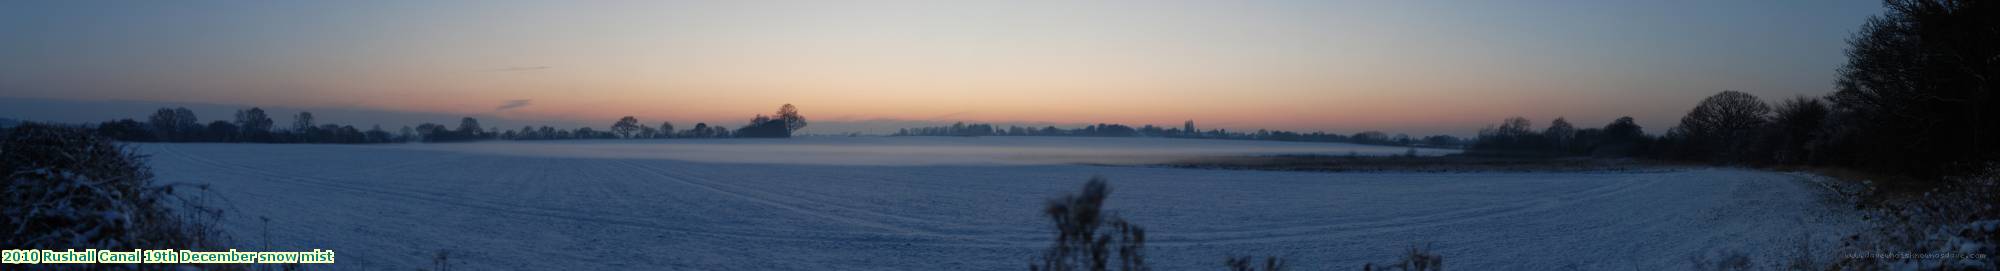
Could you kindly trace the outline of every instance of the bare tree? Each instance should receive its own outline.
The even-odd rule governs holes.
[[[1726,90],[1705,99],[1681,119],[1679,126],[1669,131],[1668,135],[1681,143],[1679,152],[1683,158],[1706,159],[1728,162],[1748,159],[1743,150],[1753,144],[1759,128],[1767,123],[1767,118],[1771,111],[1770,107],[1753,95],[1733,90]]]
[[[469,117],[463,117],[461,123],[457,131],[458,133],[463,135],[467,139],[478,138],[482,137],[483,130],[477,119]]]
[[[180,134],[183,138],[180,140],[185,141],[204,140],[197,136],[203,132],[202,127],[198,121],[196,115],[189,109],[182,107],[174,108],[174,128],[177,134]]]
[[[783,104],[776,114],[776,118],[784,121],[788,131],[795,131],[803,128],[807,126],[807,120],[799,113],[797,108],[791,104]]]
[[[294,116],[294,122],[292,130],[296,132],[305,133],[312,129],[316,128],[315,123],[314,115],[309,112],[302,111]]]
[[[1773,161],[1780,163],[1794,164],[1807,162],[1812,149],[1809,145],[1819,135],[1830,112],[1830,108],[1820,99],[1803,96],[1798,96],[1780,103],[1775,110],[1776,114],[1771,121],[1771,130],[1767,134],[1767,143],[1771,148]]]
[[[159,108],[154,114],[149,117],[148,122],[152,129],[155,137],[163,141],[173,141],[178,140],[178,132],[176,124],[174,111],[169,108]]]
[[[268,140],[270,130],[275,122],[260,108],[254,107],[246,110],[239,110],[236,114],[235,124],[241,129],[241,136],[244,141],[263,141]]]
[[[632,116],[625,116],[613,124],[610,128],[611,132],[618,134],[622,138],[630,138],[634,132],[638,130],[638,120]]]
[[[1549,127],[1544,130],[1542,134],[1555,148],[1567,150],[1573,148],[1574,143],[1575,127],[1564,118],[1558,117],[1551,122]]]
[[[665,138],[669,137],[673,137],[675,132],[675,126],[670,122],[662,122],[659,128],[660,132],[659,137]]]
[[[1642,127],[1636,124],[1636,120],[1628,115],[1615,120],[1600,129],[1588,129],[1584,134],[1596,134],[1587,147],[1589,153],[1594,156],[1634,156],[1648,153],[1648,146],[1652,144]]]
[[[2000,77],[2000,36],[1995,32],[2000,26],[2000,2],[1955,0],[1885,0],[1886,12],[1869,20],[1849,42],[1848,62],[1838,70],[1837,91],[1829,98],[1836,109],[1833,118],[1843,120],[1828,137],[1831,146],[1847,156],[1834,158],[1852,165],[1888,171],[1926,175],[1936,175],[1982,169],[2000,157],[2000,116],[2000,92],[1993,80]]]

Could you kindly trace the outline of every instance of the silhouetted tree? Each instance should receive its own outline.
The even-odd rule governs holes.
[[[658,136],[658,129],[645,125],[639,125],[639,131],[635,137],[640,138],[654,138]]]
[[[625,116],[610,126],[610,131],[617,134],[621,138],[631,138],[632,134],[638,130],[638,120],[632,116]]]
[[[100,136],[116,140],[123,141],[146,142],[158,140],[145,124],[128,118],[115,121],[109,121],[101,123],[97,128],[95,132]]]
[[[1912,0],[1908,1],[1885,1],[1886,13],[1869,19],[1858,34],[1849,40],[1848,61],[1840,70],[1835,92],[1829,99],[1834,107],[1825,145],[1834,150],[1824,159],[1875,170],[1920,175],[1945,175],[1984,169],[2000,155],[2000,110],[2000,95],[1996,95],[1994,79],[2000,76],[2000,33],[2000,2],[1988,1]]]
[[[567,138],[555,128],[548,126],[542,126],[537,130],[538,138],[543,139],[562,139]]]
[[[200,125],[194,113],[186,108],[161,108],[148,118],[155,137],[160,140],[181,142],[201,140],[198,135],[204,131],[204,127]]]
[[[238,135],[239,127],[227,121],[216,120],[206,126],[207,134],[212,141],[225,142],[235,142],[240,140]]]
[[[735,135],[736,137],[757,138],[786,138],[790,137],[790,130],[784,120],[780,119],[772,119],[761,114],[752,119],[750,123],[738,130]]]
[[[312,113],[303,111],[302,111],[294,115],[294,120],[291,131],[302,133],[308,133],[308,131],[316,128],[315,119]]]
[[[375,125],[365,132],[365,141],[372,143],[384,143],[393,141],[393,135],[382,129],[379,125]]]
[[[1548,144],[1547,140],[1531,128],[1531,121],[1519,116],[1506,119],[1499,126],[1491,126],[1481,129],[1477,140],[1467,152],[1478,155],[1517,156],[1523,155],[1534,156],[1543,156],[1561,154]]]
[[[366,142],[366,136],[362,131],[351,125],[344,125],[326,124],[322,130],[327,131],[328,135],[332,138],[331,142],[335,143],[354,144]]]
[[[396,135],[395,141],[400,142],[409,142],[418,140],[418,135],[415,129],[409,126],[403,126]]]
[[[519,129],[517,133],[511,137],[511,139],[520,140],[532,140],[539,139],[535,129],[531,126],[524,126]]]
[[[674,137],[674,122],[660,122],[660,137]]]
[[[1772,125],[1765,134],[1767,138],[1764,143],[1770,146],[1772,161],[1783,164],[1800,164],[1808,162],[1813,148],[1810,143],[1818,137],[1830,112],[1829,107],[1818,98],[1799,96],[1779,103],[1775,110],[1776,114],[1771,121]]]
[[[205,127],[201,125],[196,116],[192,111],[186,108],[174,108],[174,129],[184,137],[178,140],[183,141],[194,141],[203,140],[199,134],[203,133]]]
[[[787,131],[795,131],[803,128],[807,126],[807,120],[799,113],[797,108],[791,104],[783,104],[778,110],[776,114],[775,119],[783,121]]]
[[[270,131],[274,123],[261,108],[254,107],[249,109],[237,111],[235,123],[243,132],[239,134],[245,141],[260,142],[268,142],[270,139]]]
[[[1681,120],[1679,125],[1668,132],[1667,136],[1677,142],[1674,156],[1685,159],[1702,159],[1721,162],[1751,162],[1759,156],[1753,149],[1758,137],[1758,129],[1765,125],[1771,108],[1753,95],[1736,91],[1724,91],[1705,99]]]
[[[1389,137],[1386,133],[1378,131],[1365,131],[1363,132],[1357,133],[1351,136],[1350,140],[1355,143],[1370,144],[1379,144],[1389,142]]]
[[[1434,135],[1432,136],[1427,136],[1422,140],[1425,145],[1439,147],[1453,147],[1462,145],[1462,139],[1449,135]]]
[[[689,137],[700,138],[707,138],[712,136],[713,132],[708,125],[706,125],[704,121],[695,125],[695,126],[688,131]]]
[[[163,141],[179,141],[180,137],[175,113],[173,109],[167,108],[160,108],[154,114],[149,117],[149,123],[155,136]]]
[[[1549,141],[1549,145],[1557,149],[1566,151],[1572,149],[1574,144],[1575,128],[1565,118],[1559,117],[1551,121],[1550,125],[1540,134]]]
[[[1587,135],[1597,133],[1595,144],[1588,147],[1590,155],[1604,157],[1619,157],[1640,156],[1646,154],[1650,151],[1649,146],[1653,143],[1632,117],[1626,116],[1617,119],[1600,129],[1589,129],[1581,134]]]
[[[1492,130],[1493,133],[1502,135],[1513,136],[1520,136],[1529,135],[1534,133],[1531,126],[1531,121],[1523,117],[1517,117],[1509,118],[1502,122],[1502,124]]]
[[[473,139],[482,137],[483,130],[477,119],[469,117],[462,118],[460,126],[458,128],[457,132],[463,135],[467,139]]]

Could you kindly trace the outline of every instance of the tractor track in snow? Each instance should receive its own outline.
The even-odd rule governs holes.
[[[764,205],[843,223],[872,228],[891,231],[896,233],[952,240],[973,241],[1017,246],[1032,245],[1032,243],[1026,243],[990,240],[971,236],[955,235],[905,227],[877,221],[839,215],[824,211],[818,211],[782,201],[812,201],[765,192],[757,192],[752,189],[730,186],[736,188],[753,192],[737,192],[718,187],[726,185],[709,182],[700,178],[640,164],[620,159],[620,163],[665,179],[702,188],[709,191]],[[818,204],[818,205],[847,211],[887,217],[896,217],[874,212],[828,204]],[[763,194],[757,196],[749,193]]]

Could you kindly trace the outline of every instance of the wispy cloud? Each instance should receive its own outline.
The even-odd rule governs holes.
[[[531,100],[527,99],[519,99],[515,100],[510,100],[503,102],[500,106],[496,107],[495,111],[504,111],[512,109],[524,107],[530,105]]]
[[[505,67],[493,69],[489,69],[488,71],[506,72],[518,72],[533,71],[550,69],[553,67],[547,66],[517,66],[515,67]]]

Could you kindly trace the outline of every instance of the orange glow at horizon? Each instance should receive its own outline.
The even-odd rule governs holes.
[[[643,120],[736,125],[790,102],[813,120],[831,122],[899,121],[1157,125],[1176,126],[1190,118],[1205,128],[1354,132],[1370,130],[1465,134],[1509,116],[1526,116],[1540,123],[1559,116],[1589,127],[1629,114],[1657,132],[1699,98],[1729,88],[1775,98],[1826,92],[1846,34],[1876,8],[1870,3],[1763,4],[1800,12],[1800,17],[1712,15],[1732,5],[1574,2],[1565,7],[1603,12],[1567,12],[1517,3],[1327,2],[758,2],[674,2],[605,3],[526,2],[467,5],[440,2],[286,3],[188,8],[202,3],[102,6],[49,4],[35,12],[71,16],[0,16],[0,25],[38,25],[0,48],[0,74],[0,96],[117,99],[426,112],[602,124],[630,114]],[[1712,14],[1708,20],[1685,20],[1684,14]],[[104,9],[116,9],[134,16],[104,16]],[[513,100],[529,101],[518,108],[498,108]]]

